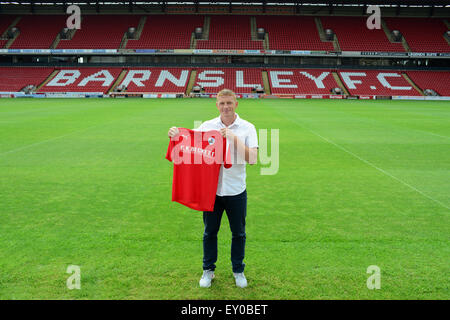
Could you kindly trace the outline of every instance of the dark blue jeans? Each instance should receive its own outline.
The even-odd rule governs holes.
[[[241,194],[230,196],[216,196],[214,211],[208,212],[203,212],[203,219],[205,227],[203,238],[203,270],[215,270],[217,258],[217,236],[220,226],[223,211],[225,210],[229,221],[230,228],[232,233],[231,254],[231,259],[233,272],[240,273],[244,271],[245,264],[243,263],[245,251],[245,244],[246,240],[245,225],[247,202],[247,193],[245,189]]]

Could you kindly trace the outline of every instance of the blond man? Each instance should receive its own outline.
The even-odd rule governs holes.
[[[257,161],[258,141],[255,126],[249,122],[240,118],[236,111],[238,103],[235,93],[227,88],[217,93],[216,106],[220,114],[217,118],[203,122],[197,130],[203,131],[218,130],[227,140],[232,157],[232,168],[224,170],[222,165],[220,170],[214,210],[210,212],[203,212],[204,229],[203,240],[203,274],[199,283],[201,287],[210,287],[216,266],[217,256],[217,234],[219,230],[223,212],[226,212],[232,234],[231,255],[232,269],[236,285],[242,288],[247,287],[247,280],[244,274],[245,262],[244,264],[246,234],[245,230],[247,205],[246,176],[246,163],[253,165]],[[180,133],[176,127],[170,127],[168,134],[171,138],[176,136]]]

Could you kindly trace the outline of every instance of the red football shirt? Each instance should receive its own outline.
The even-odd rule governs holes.
[[[230,154],[227,149],[226,139],[217,130],[205,131],[195,131],[184,128],[178,128],[180,132],[179,136],[170,140],[166,156],[166,159],[174,163],[172,193],[172,200],[198,211],[213,211],[218,183],[219,174],[221,165],[224,164],[224,168],[231,168]]]

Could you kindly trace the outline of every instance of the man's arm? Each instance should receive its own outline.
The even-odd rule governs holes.
[[[250,148],[235,135],[232,132],[232,131],[226,128],[222,128],[220,131],[222,135],[228,139],[228,140],[233,142],[234,145],[237,150],[239,156],[245,159],[245,160],[248,164],[253,165],[257,163],[257,157],[258,149],[257,147],[253,148]]]
[[[243,143],[237,136],[234,136],[234,144],[238,150],[238,154],[240,154],[250,166],[256,164],[257,160],[257,156],[258,148],[250,148]]]

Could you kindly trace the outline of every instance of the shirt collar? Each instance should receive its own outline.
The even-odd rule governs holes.
[[[241,121],[241,120],[238,114],[236,113],[235,112],[236,116],[236,119],[234,121],[229,127],[230,128],[235,126],[238,127]],[[217,119],[216,122],[224,127],[226,127],[225,125],[222,121],[220,117],[220,116],[215,119]]]

